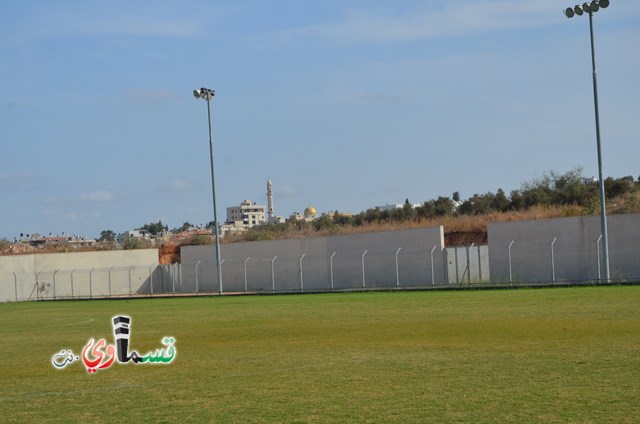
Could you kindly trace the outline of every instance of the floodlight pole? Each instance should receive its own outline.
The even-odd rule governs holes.
[[[596,65],[595,58],[595,49],[593,23],[593,12],[609,7],[609,0],[595,0],[590,3],[586,2],[581,6],[577,5],[573,8],[568,8],[563,12],[567,18],[571,18],[577,15],[579,16],[586,12],[589,14],[590,41],[592,65],[592,71],[596,135],[597,146],[598,164],[601,226],[601,234],[602,238],[605,280],[606,282],[610,282],[610,270],[606,211],[605,196],[605,191],[602,166],[602,158],[598,98]]]
[[[194,96],[197,98],[203,98],[207,103],[209,137],[210,157],[211,171],[212,193],[213,201],[214,223],[215,249],[216,257],[217,278],[219,289],[219,293],[223,293],[221,269],[221,262],[219,238],[219,228],[217,215],[216,194],[215,183],[214,160],[213,139],[210,102],[215,93],[214,91],[204,88],[198,90],[194,90]]]
[[[600,125],[598,100],[597,79],[595,56],[595,50],[593,24],[593,11],[589,11],[590,36],[591,48],[594,103],[597,146],[599,184],[601,223],[601,230],[603,245],[604,261],[605,281],[609,283],[610,279],[609,252],[608,245],[608,237],[606,211],[605,198],[605,191],[603,174],[601,146]]]

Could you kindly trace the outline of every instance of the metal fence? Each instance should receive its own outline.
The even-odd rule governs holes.
[[[440,285],[446,282],[441,277],[444,273],[442,268],[444,255],[441,251],[397,248],[392,250],[366,249],[362,251],[340,252],[333,252],[329,254],[314,254],[302,253],[296,256],[282,256],[227,258],[222,260],[221,269],[222,281],[220,285],[216,279],[215,263],[201,261],[163,267],[176,288],[176,292],[203,293],[213,292],[232,293],[270,293],[322,291],[414,288]]]
[[[329,254],[313,254],[302,253],[298,256],[247,257],[221,260],[222,278],[221,286],[211,278],[215,275],[215,264],[201,261],[179,265],[179,272],[172,271],[171,275],[180,279],[176,285],[184,290],[197,293],[204,292],[290,292],[418,288],[440,287],[452,284],[488,282],[489,278],[488,246],[472,246],[461,248],[450,248],[439,252],[435,245],[431,250],[401,248],[384,250],[366,249],[362,251],[340,252],[335,251]]]
[[[509,285],[543,285],[604,283],[600,239],[579,249],[573,244],[564,242],[557,236],[546,242],[538,241],[520,245],[513,240],[503,246],[474,246],[440,249],[405,248],[377,249],[319,254],[301,253],[295,256],[252,256],[222,259],[222,282],[218,282],[214,259],[180,264],[61,270],[0,274],[0,301],[113,298],[123,297],[193,294],[268,293],[291,293],[394,289],[431,289],[453,287],[491,287]],[[611,251],[611,283],[640,281],[640,248],[635,245],[625,245]]]
[[[491,282],[496,283],[559,283],[599,283],[605,281],[601,237],[595,238],[590,242],[582,240],[578,243],[571,239],[567,240],[558,236],[531,241],[525,243],[514,240],[500,244],[491,244]],[[637,243],[616,241],[610,251],[610,275],[609,282],[634,282],[640,279],[640,247]]]
[[[148,266],[140,266],[118,267],[28,272],[13,272],[9,274],[0,274],[0,301],[50,300],[63,299],[86,299],[131,296],[143,294],[153,294],[155,287],[159,287],[165,274],[156,264]]]
[[[5,274],[0,272],[0,301],[50,300],[63,299],[85,299],[163,295],[219,293],[272,293],[415,288],[441,286],[448,283],[448,274],[445,268],[447,252],[438,250],[435,246],[430,250],[412,248],[378,249],[366,249],[362,251],[336,252],[327,255],[302,253],[298,256],[227,258],[222,260],[222,283],[218,283],[214,260],[179,264],[43,271]]]
[[[588,216],[493,223],[488,225],[488,241],[492,284],[501,283],[556,284],[616,282],[636,282],[640,276],[640,214],[614,215],[609,216],[608,234],[610,278],[606,279],[600,221],[599,216]]]

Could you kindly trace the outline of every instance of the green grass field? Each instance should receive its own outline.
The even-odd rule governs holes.
[[[640,416],[640,292],[639,286],[479,291],[403,292],[52,302],[0,304],[0,421],[5,422],[157,422],[399,422],[636,422]],[[132,316],[131,348],[141,353],[157,349],[163,336],[175,336],[177,355],[172,365],[118,364],[89,375],[80,362],[57,371],[50,362],[53,355],[65,347],[79,354],[90,337],[113,340],[111,318],[119,313]]]

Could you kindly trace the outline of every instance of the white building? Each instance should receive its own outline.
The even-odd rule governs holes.
[[[123,233],[118,236],[118,240],[119,242],[123,242],[126,238],[134,238],[146,240],[151,240],[152,236],[147,230],[140,229],[137,229],[133,230],[129,230]]]
[[[266,222],[266,205],[259,205],[249,200],[244,200],[239,206],[227,207],[227,218],[225,224],[234,226],[238,228],[250,228],[256,225],[260,225]]]
[[[258,225],[267,224],[277,224],[286,222],[284,218],[275,214],[273,203],[273,188],[271,180],[267,180],[267,200],[268,206],[256,204],[250,200],[245,200],[238,206],[227,207],[227,217],[225,223],[221,227],[222,234],[236,234]]]

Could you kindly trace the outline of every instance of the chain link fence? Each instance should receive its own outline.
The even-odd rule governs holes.
[[[7,267],[0,268],[0,301],[113,298],[119,297],[247,293],[292,293],[371,290],[434,289],[462,287],[488,287],[624,283],[640,282],[640,246],[637,228],[640,223],[640,216],[618,218],[618,227],[614,225],[609,245],[610,279],[605,276],[603,247],[596,220],[588,218],[502,224],[489,229],[489,245],[442,248],[441,231],[425,230],[307,240],[293,240],[225,246],[222,253],[221,274],[223,280],[218,281],[213,246],[190,246],[182,252],[183,263],[168,265],[140,265],[69,269],[74,262],[51,261],[48,267],[62,266],[56,270],[33,272],[6,272]]]
[[[328,254],[312,254],[302,253],[298,256],[245,257],[221,260],[222,290],[216,279],[215,263],[202,261],[180,264],[178,273],[171,271],[172,278],[178,278],[176,286],[186,291],[197,293],[215,292],[232,293],[263,293],[303,292],[405,288],[418,288],[446,284],[445,280],[435,278],[443,275],[443,253],[439,250],[434,258],[434,252],[420,249],[405,249],[399,248],[394,250],[374,249],[367,249],[363,251],[335,252]]]
[[[14,272],[10,274],[0,273],[0,301],[52,300],[63,299],[87,299],[132,296],[144,294],[154,294],[154,288],[160,289],[161,285],[166,273],[155,265],[139,266],[60,270],[33,272]],[[163,292],[156,289],[155,293]]]

